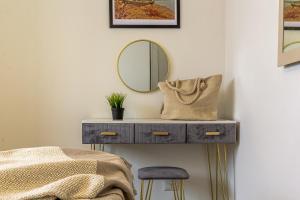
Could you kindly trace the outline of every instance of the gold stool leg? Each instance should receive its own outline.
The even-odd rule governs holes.
[[[185,199],[184,188],[184,181],[182,180],[180,180],[180,200],[184,200]]]
[[[147,189],[146,193],[145,200],[150,200],[151,198],[152,192],[153,180],[149,180],[148,183]]]
[[[140,200],[144,200],[144,196],[143,198],[144,192],[144,180],[141,180],[141,189],[140,196]]]
[[[175,182],[173,179],[172,184],[172,186],[174,198],[174,200],[179,200],[177,198],[176,189]]]
[[[152,199],[151,198],[153,185],[153,180],[151,180],[151,187],[150,185],[151,189],[150,187],[150,192],[148,200]]]
[[[183,187],[183,200],[185,200],[185,193],[184,184]]]
[[[183,180],[180,180],[180,183],[177,185],[176,181],[174,179],[172,182],[172,187],[174,194],[174,200],[185,200],[184,182]],[[149,180],[148,182],[147,189],[145,197],[144,196],[144,180],[141,181],[140,200],[151,200],[152,193],[153,187],[153,180]]]

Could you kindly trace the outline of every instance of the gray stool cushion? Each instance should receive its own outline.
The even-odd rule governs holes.
[[[142,168],[138,170],[138,178],[144,180],[154,179],[168,180],[173,179],[171,180],[185,179],[189,179],[189,175],[187,171],[184,169],[176,167],[165,167],[159,166],[157,167],[150,167]]]

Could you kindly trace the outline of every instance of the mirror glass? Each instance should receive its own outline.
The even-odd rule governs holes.
[[[289,52],[296,49],[300,49],[300,1],[298,0],[284,0],[283,10],[283,22],[284,28],[283,26],[284,31],[283,36],[283,52]]]
[[[163,81],[167,79],[168,69],[168,58],[164,50],[156,43],[152,41],[144,40],[139,40],[131,43],[124,48],[121,52],[119,56],[118,63],[118,71],[120,78],[125,85],[129,88],[135,91],[140,92],[150,92],[156,90],[158,87],[158,82]]]

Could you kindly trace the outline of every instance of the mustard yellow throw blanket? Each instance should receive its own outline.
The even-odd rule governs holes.
[[[59,198],[63,200],[72,199],[91,199],[99,197],[103,194],[107,195],[110,190],[119,189],[123,192],[126,200],[133,200],[132,175],[129,164],[119,157],[108,153],[69,149],[65,149],[58,147],[40,147],[38,148],[33,148],[19,149],[0,152],[0,200],[33,200],[35,199],[50,200]]]

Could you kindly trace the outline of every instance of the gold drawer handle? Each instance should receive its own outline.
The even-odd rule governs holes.
[[[117,133],[115,132],[101,132],[100,135],[105,136],[117,136]]]
[[[206,136],[220,136],[221,134],[221,132],[206,132]]]
[[[153,132],[151,133],[155,136],[169,136],[169,133],[168,132],[164,132],[156,131],[157,132]]]

